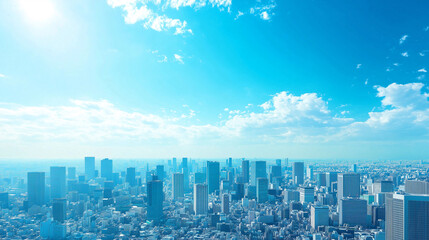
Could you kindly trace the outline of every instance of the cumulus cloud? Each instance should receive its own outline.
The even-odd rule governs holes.
[[[61,106],[28,106],[9,104],[0,104],[0,140],[55,141],[103,142],[109,140],[155,142],[165,143],[171,141],[185,143],[195,141],[208,145],[212,140],[221,139],[237,140],[243,142],[269,143],[298,142],[328,142],[361,140],[382,141],[400,141],[406,139],[427,139],[429,132],[429,93],[424,92],[424,85],[420,83],[399,84],[394,83],[385,87],[375,86],[376,96],[381,99],[380,110],[369,111],[367,120],[359,121],[344,116],[351,114],[348,110],[333,111],[329,109],[328,102],[316,93],[305,93],[298,96],[288,92],[277,93],[269,100],[250,110],[237,110],[223,109],[229,116],[225,119],[220,114],[216,124],[192,124],[198,114],[188,106],[184,105],[186,112],[170,111],[169,115],[165,116],[121,109],[106,100],[94,101],[72,100],[69,104]]]
[[[409,56],[408,52],[404,52],[400,54],[404,57],[409,57]]]
[[[0,78],[5,78],[7,76],[5,75],[0,73]]]
[[[399,44],[403,44],[408,37],[408,35],[404,35],[400,38],[399,43]]]
[[[183,57],[183,56],[176,54],[174,54],[174,58],[177,59],[175,60],[182,64],[184,64]]]

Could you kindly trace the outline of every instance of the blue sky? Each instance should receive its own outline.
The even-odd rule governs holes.
[[[429,67],[429,3],[422,1],[405,2],[401,1],[293,1],[265,0],[245,1],[223,0],[112,0],[103,1],[7,0],[0,3],[0,158],[77,158],[87,154],[120,158],[188,156],[200,158],[223,157],[252,157],[334,159],[427,159],[429,152],[429,112],[427,71]]]

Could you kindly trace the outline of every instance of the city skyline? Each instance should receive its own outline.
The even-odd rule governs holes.
[[[157,1],[123,0],[93,1],[20,0],[0,2],[0,159],[77,159],[83,155],[105,156],[111,158],[169,158],[173,156],[189,156],[197,158],[220,158],[224,156],[255,158],[274,158],[285,157],[300,159],[428,160],[429,150],[429,85],[427,76],[429,51],[429,17],[424,10],[429,4],[423,1],[408,3],[397,1],[363,1],[351,3],[332,1],[327,3],[306,1],[292,2],[269,0],[239,2],[226,0],[200,1]]]

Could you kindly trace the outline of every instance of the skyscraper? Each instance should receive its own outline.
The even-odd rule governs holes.
[[[70,179],[76,179],[76,168],[74,167],[68,167],[67,170],[67,178]]]
[[[147,212],[147,217],[149,220],[153,220],[157,221],[161,219],[163,216],[163,202],[164,198],[163,191],[163,182],[160,180],[154,180],[147,183],[147,195],[148,199]]]
[[[266,167],[266,161],[253,161],[251,164],[251,184],[252,186],[256,186],[258,177],[259,178],[267,178]]]
[[[195,184],[194,187],[194,196],[193,194],[194,200],[194,211],[196,215],[200,215],[207,214],[208,208],[208,186],[205,184]]]
[[[317,173],[317,186],[319,187],[328,185],[326,183],[326,173]]]
[[[113,180],[113,161],[110,159],[106,158],[102,160],[101,161],[101,177],[104,178],[109,181]]]
[[[279,177],[283,176],[282,175],[281,165],[273,165],[272,167],[271,165],[270,181],[272,184],[274,180],[274,178]]]
[[[338,176],[338,200],[342,199],[344,197],[351,197],[358,198],[360,195],[360,175],[356,173],[340,173]]]
[[[156,168],[156,175],[157,175],[159,180],[164,181],[164,177],[165,173],[164,169],[164,165],[157,165]]]
[[[300,197],[300,202],[303,203],[313,203],[314,201],[314,187],[301,187],[300,189],[299,187]]]
[[[127,167],[126,178],[126,182],[129,183],[130,187],[131,185],[132,187],[137,185],[136,180],[136,175],[135,168],[133,167],[129,167],[128,169]]]
[[[219,190],[220,184],[220,166],[219,162],[217,162],[207,161],[207,175],[208,193],[210,194],[216,191],[217,190]]]
[[[54,220],[59,222],[62,223],[66,220],[67,202],[65,198],[57,198],[53,200],[52,207],[53,218]]]
[[[405,192],[411,194],[429,194],[429,181],[410,180],[406,180],[405,183]]]
[[[425,239],[425,240],[429,239],[429,195],[415,194],[407,194],[403,195],[399,194],[387,194],[386,203],[386,240],[395,240],[399,239],[404,240]]]
[[[339,223],[340,225],[347,224],[350,226],[354,226],[358,225],[360,226],[364,226],[366,225],[367,213],[367,201],[363,199],[345,198],[339,200],[338,209],[339,207]]]
[[[184,196],[184,175],[181,173],[174,173],[173,176],[172,187],[173,185],[173,199],[177,200],[177,199],[185,197]]]
[[[293,180],[296,185],[303,184],[304,182],[304,163],[302,162],[294,162],[293,165],[292,174]]]
[[[223,213],[228,214],[229,212],[229,199],[230,195],[226,193],[225,192],[222,196],[221,201],[221,209]]]
[[[249,160],[243,160],[242,163],[242,171],[243,183],[249,183]]]
[[[313,229],[317,229],[318,226],[329,226],[329,207],[325,206],[321,206],[313,205],[311,207],[311,225]]]
[[[188,162],[188,158],[184,157],[183,159],[182,157],[182,162],[181,166],[182,172],[184,175],[184,188],[185,192],[189,192],[190,191],[189,176]]]
[[[327,172],[326,175],[326,185],[331,192],[332,190],[332,184],[333,182],[337,182],[338,176],[337,178],[338,174],[337,172]]]
[[[44,204],[45,204],[45,173],[43,172],[29,172],[27,173],[28,195],[28,200],[30,205],[31,205],[35,204],[40,206]]]
[[[95,157],[85,157],[85,174],[88,180],[94,178],[95,174]]]
[[[66,194],[66,167],[60,167],[52,166],[51,168],[50,166],[50,171],[51,199],[58,198],[65,198]]]
[[[257,178],[256,192],[257,198],[257,202],[260,203],[267,202],[268,200],[268,179],[266,178]]]
[[[177,170],[177,159],[175,156],[173,159],[172,165],[173,164],[172,168],[173,166],[173,172],[176,172]]]

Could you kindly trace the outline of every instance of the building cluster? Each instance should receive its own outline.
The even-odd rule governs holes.
[[[227,159],[220,161],[205,161],[186,158],[161,161],[133,162],[134,166],[117,167],[111,159],[97,160],[93,157],[85,157],[82,167],[50,166],[47,172],[28,172],[22,177],[3,177],[0,182],[0,239],[80,239],[84,240],[109,239],[264,239],[338,240],[347,239],[370,240],[429,240],[429,164],[422,162],[361,162],[352,164],[336,161],[296,161],[289,163],[288,159],[266,160]]]

